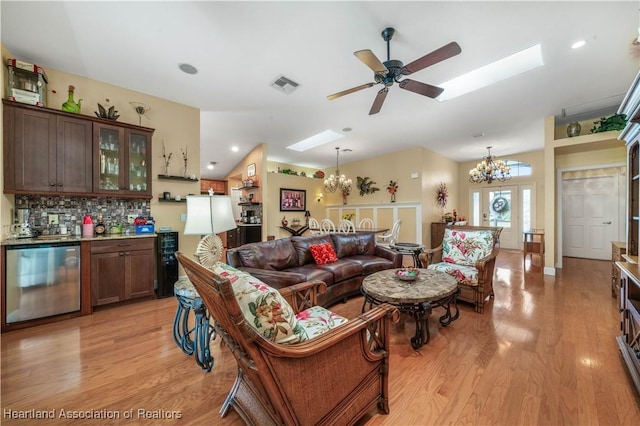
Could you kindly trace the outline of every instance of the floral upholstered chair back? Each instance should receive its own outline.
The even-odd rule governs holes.
[[[494,238],[491,231],[483,230],[472,231],[458,230],[447,228],[443,239],[443,244],[442,261],[448,263],[469,266],[473,266],[475,262],[491,254],[494,244]]]

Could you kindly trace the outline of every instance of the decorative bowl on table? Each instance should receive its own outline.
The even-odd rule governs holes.
[[[396,277],[401,280],[406,281],[412,281],[416,280],[419,274],[419,270],[415,268],[412,268],[408,267],[410,268],[405,268],[397,269],[395,272]]]

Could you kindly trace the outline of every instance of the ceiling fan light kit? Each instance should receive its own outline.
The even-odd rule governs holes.
[[[368,83],[327,96],[330,100],[368,88],[381,83],[385,87],[379,90],[368,115],[377,114],[381,109],[389,89],[394,83],[398,83],[401,88],[431,98],[436,98],[445,90],[432,85],[409,79],[404,77],[461,53],[461,48],[456,42],[452,42],[406,65],[401,60],[392,60],[390,56],[390,42],[395,32],[394,28],[389,27],[384,29],[381,34],[383,39],[387,44],[387,60],[382,63],[370,49],[355,51],[354,55],[374,72],[374,82]]]

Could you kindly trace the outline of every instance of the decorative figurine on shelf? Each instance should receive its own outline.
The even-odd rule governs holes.
[[[62,111],[79,114],[81,110],[81,105],[82,99],[79,99],[77,103],[74,100],[74,93],[75,87],[71,84],[68,89],[68,100],[62,104]]]
[[[286,220],[286,216],[284,216],[282,220],[282,222],[281,222],[283,227],[287,227],[288,225],[288,221]]]

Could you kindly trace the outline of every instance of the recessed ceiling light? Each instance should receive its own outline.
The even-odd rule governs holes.
[[[325,130],[325,131],[310,137],[291,145],[285,148],[301,152],[317,147],[336,140],[344,137],[344,135],[330,130]]]
[[[197,74],[198,70],[193,65],[186,63],[182,63],[180,64],[179,65],[179,69],[184,72],[191,75]]]
[[[212,162],[214,161],[210,162],[207,166],[207,169],[212,170],[214,169],[216,164],[218,163],[216,162]]]
[[[531,47],[481,67],[436,86],[443,88],[444,92],[436,98],[439,103],[476,90],[544,65],[541,52],[541,45],[538,44]]]
[[[586,41],[584,40],[579,40],[572,44],[571,47],[573,49],[577,49],[583,47],[586,43]]]
[[[478,132],[480,133],[473,134],[472,137],[475,138],[479,138],[485,136],[485,133],[483,132]]]
[[[239,150],[240,149],[236,146],[232,146],[231,148],[232,152],[238,152]]]
[[[352,131],[352,128],[348,127],[346,127],[341,130],[344,132],[348,132]]]

